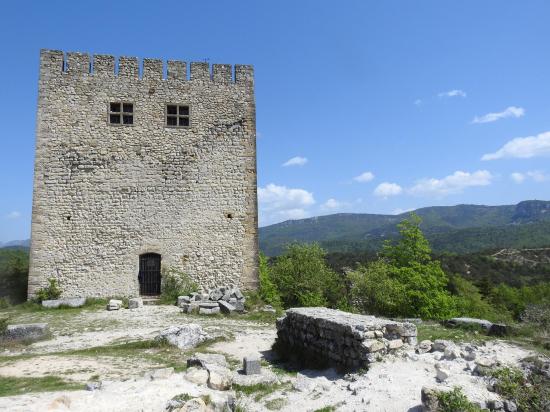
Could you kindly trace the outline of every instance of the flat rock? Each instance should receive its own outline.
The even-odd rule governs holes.
[[[143,307],[143,299],[140,297],[136,297],[138,298],[130,298],[128,302],[128,308],[131,309],[137,309]]]
[[[82,297],[76,297],[74,298],[66,298],[51,300],[46,300],[42,301],[42,307],[49,308],[58,308],[61,306],[66,306],[74,308],[84,306],[86,302],[86,298]]]
[[[227,368],[222,366],[216,365],[208,365],[208,372],[209,376],[207,384],[209,388],[223,391],[231,389],[232,383],[232,375],[231,371]]]
[[[224,367],[229,367],[228,363],[224,355],[220,354],[202,353],[195,353],[194,355],[187,359],[187,366],[190,367],[196,367],[196,366],[204,368],[208,368],[208,365],[218,365]]]
[[[209,374],[207,370],[199,367],[191,367],[189,368],[188,368],[185,374],[185,379],[195,384],[200,385],[206,385],[208,381]]]
[[[191,323],[184,325],[170,327],[161,331],[155,340],[160,341],[166,340],[168,343],[181,349],[188,349],[194,347],[210,338],[208,334],[204,331],[200,325]]]
[[[199,307],[202,308],[210,309],[215,308],[219,308],[219,304],[216,300],[216,302],[212,302],[208,301],[204,302],[200,301],[202,302],[199,302]]]
[[[199,307],[199,312],[197,312],[201,315],[215,315],[220,313],[220,310],[219,306],[217,307],[209,308]]]
[[[31,324],[23,324],[7,325],[5,332],[1,335],[1,340],[10,341],[33,341],[42,339],[46,338],[49,334],[49,328],[48,323],[33,323]]]
[[[259,374],[249,375],[237,372],[233,372],[233,383],[242,386],[252,386],[260,384],[266,384],[271,385],[279,383],[277,375],[270,370],[262,369]]]

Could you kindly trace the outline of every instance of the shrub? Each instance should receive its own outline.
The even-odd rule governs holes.
[[[450,317],[456,314],[455,303],[453,299],[446,288],[448,280],[438,261],[432,260],[430,246],[420,230],[420,218],[412,213],[410,218],[400,223],[400,238],[396,243],[386,242],[379,259],[364,268],[360,267],[348,275],[351,282],[351,290],[355,292],[351,299],[360,305],[358,309],[368,312],[389,316],[418,317],[430,319]]]
[[[49,286],[42,288],[37,291],[34,300],[39,303],[45,300],[51,300],[58,299],[61,295],[62,291],[58,285],[57,279],[53,278],[48,278]]]
[[[269,266],[267,257],[262,253],[260,253],[259,258],[259,294],[261,298],[264,302],[269,304],[276,308],[282,308],[282,304],[281,297],[277,288],[275,284],[272,279],[271,269]]]
[[[515,368],[503,367],[493,371],[491,376],[496,379],[495,391],[504,398],[515,402],[518,407],[519,411],[543,411],[550,403],[550,379],[545,375],[532,372],[525,376],[520,369]]]
[[[185,273],[177,268],[169,266],[171,267],[163,267],[162,272],[162,284],[160,301],[163,303],[174,304],[177,300],[178,296],[188,295],[194,292],[198,291],[198,285]]]
[[[511,321],[511,316],[507,310],[498,311],[492,306],[490,302],[484,299],[478,288],[473,283],[457,274],[450,277],[449,288],[455,301],[457,311],[460,316],[465,316],[486,319],[493,321]]]
[[[295,243],[288,246],[285,253],[277,258],[271,269],[271,278],[280,294],[280,297],[285,308],[300,306],[323,306],[336,307],[344,293],[343,281],[338,274],[329,268],[325,260],[326,252],[317,244],[301,244]]]
[[[0,335],[4,334],[6,332],[7,326],[9,322],[9,318],[5,317],[4,318],[0,318]]]
[[[467,398],[462,391],[461,387],[455,387],[450,391],[442,391],[438,392],[437,396],[439,404],[439,411],[444,412],[481,412],[481,409],[471,402]]]
[[[534,304],[528,305],[520,317],[523,322],[531,323],[545,329],[550,329],[550,303],[542,303],[540,304]]]

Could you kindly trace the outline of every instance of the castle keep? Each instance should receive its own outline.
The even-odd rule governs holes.
[[[189,80],[186,62],[168,61],[165,68],[162,60],[144,59],[141,66],[137,58],[94,55],[43,50],[40,57],[40,69],[29,284],[28,292],[31,297],[53,277],[57,279],[65,296],[121,296],[154,295],[160,292],[161,267],[175,267],[188,274],[203,287],[233,283],[238,287],[253,288],[257,285],[257,223],[255,110],[253,68],[249,66],[213,65],[211,71],[208,63],[191,63]]]

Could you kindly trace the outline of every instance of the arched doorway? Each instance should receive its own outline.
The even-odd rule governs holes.
[[[141,254],[139,258],[139,272],[138,276],[140,287],[140,295],[147,296],[156,296],[160,295],[161,289],[161,255],[154,253]]]

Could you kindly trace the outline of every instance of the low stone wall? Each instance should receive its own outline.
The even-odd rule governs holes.
[[[283,355],[294,354],[300,357],[315,358],[330,364],[342,366],[348,368],[356,368],[366,366],[370,363],[379,360],[386,354],[396,350],[405,344],[416,345],[417,328],[414,324],[406,322],[399,322],[370,316],[354,314],[332,309],[315,307],[317,308],[295,308],[287,310],[285,316],[277,320],[277,340],[275,349]]]

